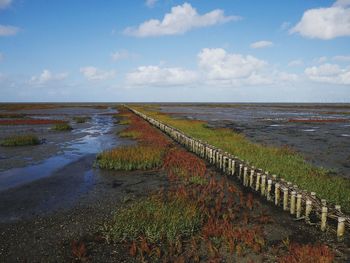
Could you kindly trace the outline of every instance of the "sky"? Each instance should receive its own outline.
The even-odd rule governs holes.
[[[169,0],[132,0],[128,1],[70,0],[51,1],[43,0],[0,0],[0,102],[297,102],[350,102],[350,0],[264,0],[218,0],[214,1],[192,0],[185,1]]]

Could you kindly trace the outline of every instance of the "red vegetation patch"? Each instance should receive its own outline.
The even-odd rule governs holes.
[[[178,177],[188,178],[194,176],[204,177],[206,170],[206,166],[203,160],[200,159],[194,155],[184,150],[177,148],[172,148],[167,154],[164,160],[164,168],[167,172],[170,179],[174,179]]]
[[[324,245],[305,245],[291,244],[289,247],[289,253],[285,256],[284,256],[279,259],[279,263],[330,263],[334,261],[335,256],[331,249],[328,246]]]
[[[159,193],[159,198],[163,198],[165,202],[172,200],[179,200],[193,205],[198,213],[202,215],[200,226],[194,230],[193,236],[187,238],[180,236],[174,241],[170,241],[164,236],[160,242],[154,242],[142,235],[127,241],[130,256],[134,257],[142,262],[198,262],[202,261],[211,262],[224,262],[233,255],[240,256],[258,255],[267,250],[264,229],[264,225],[271,223],[273,219],[262,210],[258,208],[257,204],[252,194],[246,194],[236,187],[226,178],[217,179],[215,175],[207,171],[205,162],[195,155],[177,147],[166,136],[139,117],[124,109],[119,109],[122,115],[128,118],[132,122],[126,130],[141,133],[138,137],[140,144],[155,147],[163,150],[165,154],[163,161],[163,168],[166,172],[170,182],[169,187]],[[284,251],[278,250],[274,252],[278,255],[284,255],[279,259],[280,263],[289,262],[293,263],[306,262],[332,262],[334,255],[327,246],[312,246],[290,245],[286,256]]]
[[[67,122],[62,120],[44,119],[13,119],[11,120],[0,120],[0,125],[39,125],[54,124],[65,123]]]
[[[128,132],[134,131],[142,133],[141,134],[139,138],[138,137],[140,143],[143,144],[150,145],[154,147],[161,147],[165,148],[171,145],[172,141],[166,137],[165,137],[163,133],[157,129],[153,127],[148,123],[141,118],[130,112],[129,110],[121,108],[122,109],[119,109],[120,114],[126,117],[130,120],[130,126],[123,131]]]
[[[348,119],[339,118],[336,118],[332,119],[289,119],[288,122],[295,123],[332,123],[343,122],[347,122],[350,120]]]

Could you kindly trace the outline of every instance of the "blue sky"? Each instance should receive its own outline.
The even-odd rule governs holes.
[[[167,0],[99,1],[62,0],[58,1],[34,0],[0,0],[0,101],[193,101],[250,102],[350,102],[350,0],[327,1],[315,0],[269,0],[265,1],[255,0],[181,1]]]

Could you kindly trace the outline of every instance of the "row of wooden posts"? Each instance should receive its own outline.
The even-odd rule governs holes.
[[[285,211],[287,211],[298,220],[305,220],[306,223],[312,225],[319,225],[321,231],[326,231],[334,223],[338,241],[343,241],[345,236],[345,227],[350,228],[350,217],[344,214],[341,210],[340,205],[330,206],[325,199],[321,199],[317,197],[315,192],[310,193],[305,190],[299,189],[298,186],[286,181],[282,178],[279,178],[275,175],[270,175],[269,172],[251,166],[244,161],[214,146],[197,139],[195,139],[174,128],[133,109],[128,108],[133,112],[147,121],[154,126],[158,128],[189,150],[214,165],[227,175],[236,177],[243,185],[253,191],[257,192],[269,202],[273,202],[277,206],[281,207]]]

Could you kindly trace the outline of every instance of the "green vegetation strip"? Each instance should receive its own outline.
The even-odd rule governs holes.
[[[85,116],[75,116],[77,117],[73,117],[73,120],[77,123],[84,123],[91,119],[91,117]]]
[[[344,178],[328,175],[328,171],[314,166],[304,160],[303,156],[286,148],[266,146],[249,141],[244,135],[236,133],[229,129],[216,129],[208,128],[205,122],[179,119],[174,119],[167,115],[160,113],[149,107],[139,106],[133,106],[133,108],[151,117],[180,130],[191,137],[205,141],[227,152],[237,156],[250,164],[281,177],[298,185],[299,189],[306,189],[317,193],[322,198],[326,199],[334,204],[340,204],[343,211],[350,212],[350,180]]]
[[[154,243],[166,240],[169,242],[174,242],[179,238],[190,237],[200,225],[202,220],[202,217],[195,205],[180,199],[164,200],[157,196],[143,199],[137,202],[133,202],[130,206],[119,209],[115,214],[113,223],[104,229],[104,233],[107,240],[116,241],[134,240],[141,236],[145,237],[149,241]]]
[[[163,150],[159,148],[150,146],[134,146],[132,147],[122,147],[103,152],[98,155],[96,162],[99,168],[105,169],[122,170],[128,171],[135,170],[144,170],[156,168],[161,166],[162,162]]]
[[[52,128],[52,130],[59,131],[69,131],[73,129],[68,123],[57,123],[59,124],[55,124]]]
[[[11,136],[7,138],[4,139],[0,144],[2,146],[10,147],[11,146],[21,146],[36,145],[40,144],[40,139],[35,135],[18,135],[16,136]]]

